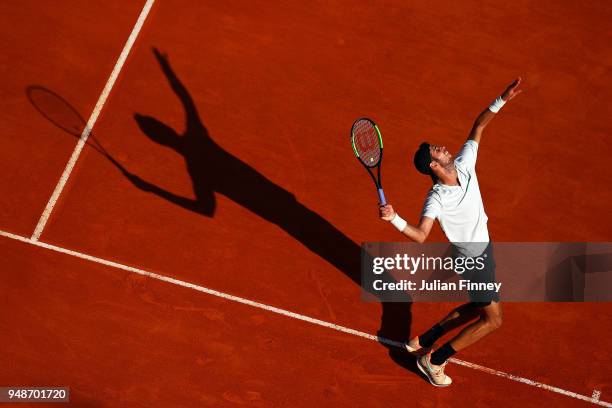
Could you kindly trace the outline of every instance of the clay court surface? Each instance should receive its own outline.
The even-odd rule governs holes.
[[[486,130],[479,153],[478,172],[492,238],[498,242],[610,241],[610,129],[612,5],[609,1],[425,2],[392,1],[377,5],[348,2],[284,2],[88,1],[8,1],[0,5],[2,48],[0,70],[2,132],[0,150],[3,173],[0,183],[0,285],[3,294],[0,318],[0,386],[70,386],[72,405],[81,407],[222,406],[557,406],[612,406],[611,358],[612,306],[608,303],[506,303],[503,328],[463,352],[446,369],[455,384],[446,389],[434,389],[417,371],[412,358],[384,342],[402,341],[423,331],[450,308],[449,304],[382,304],[362,302],[359,284],[359,243],[399,240],[398,232],[378,219],[375,190],[347,143],[351,122],[360,115],[375,118],[385,139],[383,178],[387,198],[409,222],[416,223],[429,183],[410,166],[412,151],[425,139],[459,149],[475,117],[515,76],[523,76],[525,92],[508,104]],[[91,132],[117,164],[86,143],[55,200],[52,196],[79,140],[53,124],[32,106],[26,91],[34,86],[51,91],[70,103],[87,121],[96,112]],[[437,226],[431,240],[445,240]]]

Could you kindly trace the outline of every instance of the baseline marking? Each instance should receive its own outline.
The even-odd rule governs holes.
[[[155,0],[147,0],[129,36],[117,61],[88,121],[66,166],[39,220],[30,239],[37,242],[41,235],[59,197],[62,192],[86,142],[109,95],[122,68],[133,45]]]
[[[134,273],[154,279],[190,289],[235,302],[247,305],[281,315],[332,329],[338,331],[403,349],[403,343],[367,333],[279,308],[211,289],[184,281],[115,262],[46,243],[0,230],[0,235],[8,238],[89,261]],[[450,362],[479,371],[556,393],[605,407],[612,408],[612,403],[599,400],[600,393],[596,390],[591,397],[542,383],[522,377],[507,373],[455,358],[450,358]]]

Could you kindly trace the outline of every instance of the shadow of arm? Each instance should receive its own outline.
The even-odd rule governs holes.
[[[195,124],[202,126],[195,104],[190,94],[171,68],[167,55],[161,52],[157,49],[153,47],[153,51],[157,60],[161,68],[168,80],[171,87],[182,103],[185,110],[187,127],[189,127]]]

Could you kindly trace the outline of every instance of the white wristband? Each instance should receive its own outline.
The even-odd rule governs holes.
[[[395,212],[394,218],[390,221],[393,226],[401,232],[403,232],[407,225],[407,222],[403,219],[396,213]]]
[[[496,113],[504,106],[506,102],[503,100],[501,96],[498,96],[492,103],[489,107],[488,109],[494,113]]]

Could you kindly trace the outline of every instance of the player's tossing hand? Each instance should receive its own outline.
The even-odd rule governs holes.
[[[394,218],[395,214],[395,212],[392,206],[393,205],[387,204],[387,205],[379,207],[380,218],[386,221],[390,221]]]
[[[519,77],[508,86],[501,96],[504,102],[506,102],[512,99],[516,96],[522,92],[522,90],[518,89],[519,86],[522,81],[522,77]]]

